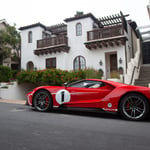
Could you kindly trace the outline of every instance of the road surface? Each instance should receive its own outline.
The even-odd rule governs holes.
[[[64,111],[59,110],[55,110],[51,112],[45,113],[41,113],[36,111],[28,106],[22,104],[0,103],[0,149],[3,150],[111,150],[109,149],[118,150],[150,150],[150,118],[146,121],[138,122],[128,121],[121,118],[120,116],[112,114],[104,114],[92,112],[88,112],[68,110]]]

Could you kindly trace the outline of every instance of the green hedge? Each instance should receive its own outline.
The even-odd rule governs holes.
[[[47,70],[31,71],[25,71],[19,72],[16,76],[17,79],[19,83],[35,83],[43,85],[41,84],[45,83],[43,84],[54,85],[61,85],[66,82],[68,82],[69,83],[74,81],[83,79],[88,78],[101,78],[101,76],[97,71],[93,69],[91,71],[91,69],[75,71],[66,71],[58,69],[45,69]],[[91,77],[90,75],[91,73]]]
[[[45,83],[51,85],[61,85],[66,82],[70,82],[78,80],[85,78],[85,72],[81,70],[76,72],[72,71],[70,71],[70,72],[57,69],[45,69],[47,70],[31,71],[23,71],[18,73],[16,77],[19,83],[39,83],[37,84],[41,83],[41,84]]]
[[[0,82],[8,82],[12,77],[13,73],[11,69],[9,67],[5,66],[0,66]]]
[[[86,78],[89,78],[87,79],[92,78],[90,79],[94,78],[99,79],[102,77],[102,73],[98,71],[93,68],[89,68],[85,70],[86,76]]]

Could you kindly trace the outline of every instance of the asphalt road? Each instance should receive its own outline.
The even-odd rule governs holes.
[[[146,121],[142,122],[136,122],[128,121],[123,119],[119,116],[112,114],[104,114],[92,112],[88,112],[66,111],[61,111],[55,110],[52,112],[47,113],[43,113],[37,112],[29,107],[24,105],[0,103],[0,150],[111,150],[109,149],[117,150],[150,150],[150,118]]]

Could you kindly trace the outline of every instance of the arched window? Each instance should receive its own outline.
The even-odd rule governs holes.
[[[81,36],[82,34],[82,24],[81,23],[77,23],[76,26],[76,36]]]
[[[86,69],[86,62],[84,57],[82,56],[77,56],[74,60],[74,68],[75,72],[77,70],[83,69]]]
[[[33,70],[34,69],[34,65],[32,61],[29,61],[27,64],[27,70]]]
[[[28,43],[32,43],[32,31],[29,31],[28,34]]]

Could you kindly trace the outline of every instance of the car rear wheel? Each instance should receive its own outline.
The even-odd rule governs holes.
[[[35,109],[41,112],[45,112],[51,110],[52,108],[52,99],[50,94],[48,94],[50,93],[44,90],[39,90],[41,91],[38,91],[35,95],[33,99]]]
[[[146,98],[143,96],[139,94],[134,93],[130,93],[132,94],[129,94],[122,98],[124,99],[121,100],[120,107],[120,111],[122,115],[123,116],[127,119],[132,120],[142,120],[146,118],[149,111],[149,104]]]

